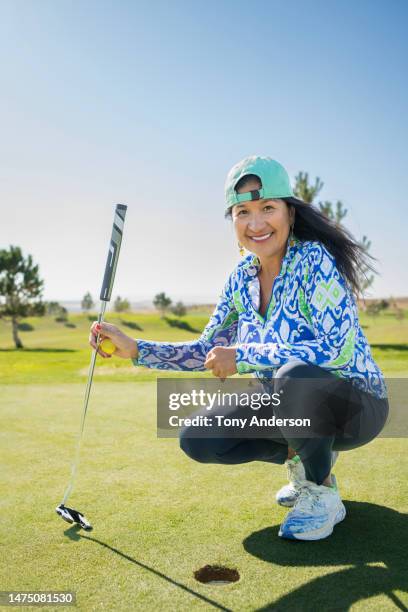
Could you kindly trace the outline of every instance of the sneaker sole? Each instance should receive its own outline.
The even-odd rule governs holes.
[[[304,533],[297,533],[285,532],[279,531],[279,536],[288,539],[292,539],[304,541],[311,541],[323,539],[327,537],[332,534],[335,525],[345,519],[346,511],[343,502],[339,510],[335,516],[333,524],[321,528],[310,532]]]
[[[291,508],[294,506],[296,499],[289,501],[284,501],[276,500],[277,504],[278,504],[283,507],[290,508]]]
[[[296,501],[298,496],[291,498],[276,498],[276,503],[284,507],[293,507]]]

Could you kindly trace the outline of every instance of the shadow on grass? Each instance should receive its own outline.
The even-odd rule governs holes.
[[[131,329],[136,330],[143,331],[143,329],[137,322],[131,321],[127,321],[122,319],[120,323],[127,327],[128,327]]]
[[[408,351],[408,344],[370,344],[371,348],[373,348],[383,350],[389,350],[404,351]]]
[[[407,606],[392,592],[396,590],[408,592],[407,568],[408,564],[408,515],[400,513],[392,509],[373,504],[349,501],[345,503],[347,514],[346,519],[335,527],[333,534],[327,539],[309,542],[282,539],[278,537],[279,526],[270,527],[254,533],[244,540],[243,545],[247,552],[264,561],[286,567],[332,567],[338,565],[349,565],[353,567],[333,572],[314,579],[291,591],[256,611],[286,611],[291,610],[314,611],[318,609],[347,611],[358,601],[383,594],[387,596],[396,608],[407,611]]]
[[[55,348],[23,348],[19,349],[13,348],[0,348],[0,352],[14,352],[18,353],[27,352],[33,352],[56,353],[68,353],[79,352],[75,349]]]
[[[187,322],[180,319],[172,319],[168,317],[163,317],[163,319],[170,327],[174,327],[188,331],[194,333],[199,333],[203,330],[199,330],[194,328]]]
[[[213,600],[198,593],[186,586],[170,578],[161,572],[139,561],[119,550],[102,541],[88,535],[84,535],[82,530],[78,525],[74,525],[64,531],[64,534],[73,541],[86,540],[93,542],[114,553],[126,560],[166,581],[167,582],[179,588],[219,610],[222,610],[226,612],[233,612],[228,608],[227,608]]]

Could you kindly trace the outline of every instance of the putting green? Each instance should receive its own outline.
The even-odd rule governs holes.
[[[179,449],[177,440],[155,438],[155,383],[108,383],[98,380],[93,388],[85,434],[79,478],[70,502],[89,517],[95,528],[90,534],[64,523],[53,511],[61,499],[69,474],[69,468],[82,405],[83,384],[5,385],[1,391],[3,485],[1,490],[2,518],[2,590],[74,590],[79,610],[208,610],[212,609],[251,610],[389,610],[408,605],[408,553],[405,544],[408,529],[406,485],[408,474],[407,441],[379,439],[360,449],[341,454],[335,470],[348,514],[329,539],[317,543],[281,541],[276,534],[286,511],[274,503],[274,493],[285,481],[284,468],[264,463],[230,466],[203,465],[190,461]],[[240,581],[226,585],[204,585],[195,580],[192,572],[208,564],[238,569]]]

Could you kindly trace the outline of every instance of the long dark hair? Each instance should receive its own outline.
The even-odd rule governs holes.
[[[313,205],[292,197],[281,198],[287,205],[295,209],[295,219],[293,230],[294,236],[303,241],[318,241],[326,246],[335,259],[340,272],[347,280],[356,297],[363,293],[362,281],[369,271],[377,273],[370,260],[378,260],[370,255],[348,230],[328,218],[318,209]],[[246,175],[239,180],[234,190],[245,187],[248,182],[257,179],[261,185],[259,177],[255,175]],[[232,206],[226,212],[226,218],[232,218]]]

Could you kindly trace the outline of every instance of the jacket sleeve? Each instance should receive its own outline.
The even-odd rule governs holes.
[[[230,278],[225,285],[215,309],[209,321],[199,339],[191,342],[176,342],[170,343],[150,341],[137,339],[138,351],[138,358],[133,360],[134,365],[141,365],[151,368],[170,370],[203,371],[207,354],[214,346],[228,346],[235,343],[237,335],[238,314],[233,303]]]
[[[358,322],[357,306],[349,286],[339,271],[334,257],[325,246],[318,243],[309,250],[303,264],[303,284],[305,302],[300,305],[305,312],[314,332],[314,339],[293,343],[283,342],[259,344],[251,343],[238,345],[236,358],[238,373],[244,373],[279,367],[295,359],[333,371],[338,371],[345,368],[353,358]],[[301,302],[301,289],[299,289],[299,302]]]

